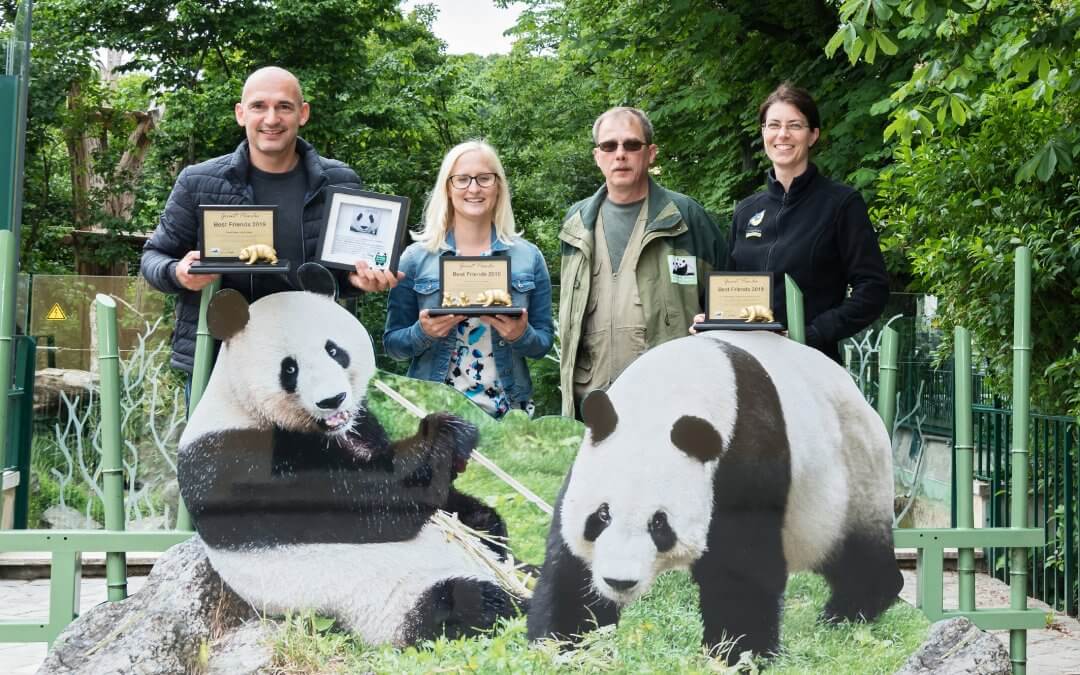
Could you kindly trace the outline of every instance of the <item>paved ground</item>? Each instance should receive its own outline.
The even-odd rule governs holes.
[[[1055,613],[1054,621],[1048,629],[1028,631],[1027,645],[1028,675],[1080,675],[1080,622],[1066,615]],[[1010,600],[1009,585],[982,573],[976,575],[976,608],[1008,608]],[[944,576],[944,605],[946,609],[958,608],[958,577],[956,571],[945,571]],[[901,593],[903,599],[913,604],[915,600],[915,570],[903,570],[905,585]],[[992,631],[1008,649],[1009,641],[1009,631]],[[1049,606],[1037,600],[1029,599],[1028,607],[1040,607],[1051,613]]]
[[[16,580],[0,579],[0,620],[45,620],[48,614],[49,594],[49,578],[30,580]],[[46,655],[46,645],[42,643],[27,644],[23,643],[0,643],[0,672],[4,675],[31,675],[37,672]],[[106,601],[107,593],[105,578],[83,578],[81,585],[80,607],[83,612],[96,605]],[[145,577],[128,577],[128,593],[138,592],[145,581]]]
[[[1080,675],[1080,622],[1058,613],[1050,629],[1028,632],[1028,674],[1033,675]],[[48,579],[28,580],[0,580],[0,619],[32,619],[46,616],[48,608]],[[0,643],[0,672],[4,675],[30,675],[36,672],[45,657],[46,649],[44,644],[16,644]],[[1007,585],[983,574],[978,574],[976,583],[977,607],[1008,607],[1009,591]],[[105,579],[100,578],[82,580],[81,606],[84,611],[106,599]],[[957,589],[956,573],[947,571],[945,575],[945,603],[947,608],[956,607]],[[902,597],[909,602],[914,602],[914,570],[904,570],[905,584]],[[129,592],[137,592],[145,581],[145,577],[130,577]],[[1008,631],[997,631],[998,638],[1008,645]],[[1032,599],[1029,606],[1040,606],[1050,611],[1047,606]]]

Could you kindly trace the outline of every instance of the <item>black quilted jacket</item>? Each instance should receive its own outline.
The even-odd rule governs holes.
[[[234,152],[183,169],[178,177],[157,227],[145,245],[141,260],[141,273],[152,286],[164,292],[178,294],[171,365],[187,372],[192,372],[199,309],[200,293],[185,290],[176,280],[175,269],[178,262],[187,252],[198,248],[197,207],[202,204],[231,205],[253,204],[254,192],[248,181],[249,165],[248,143],[245,139]],[[361,182],[356,173],[344,163],[320,156],[310,144],[298,138],[297,149],[306,170],[308,183],[302,221],[304,260],[293,262],[294,268],[315,256],[326,205],[325,188],[332,186],[361,188]],[[250,302],[273,292],[290,289],[286,277],[275,275],[226,275],[221,287],[238,289]],[[353,289],[342,272],[335,272],[341,292],[346,295]]]

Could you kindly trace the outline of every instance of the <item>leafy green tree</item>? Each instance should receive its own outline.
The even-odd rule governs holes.
[[[847,0],[840,5],[841,23],[825,49],[831,54],[842,49],[850,62],[909,58],[910,70],[890,95],[872,105],[874,113],[888,113],[890,121],[882,137],[894,146],[894,164],[879,175],[875,214],[886,228],[882,242],[893,269],[910,269],[915,289],[940,296],[944,326],[968,325],[1000,390],[1007,391],[1011,360],[1008,350],[1012,321],[1012,250],[1021,243],[1032,250],[1034,263],[1033,352],[1033,394],[1038,405],[1048,412],[1080,412],[1080,285],[1080,185],[1074,161],[1080,149],[1077,113],[1080,108],[1080,50],[1074,38],[1080,28],[1080,7],[1075,2],[987,0],[977,3],[942,0]]]

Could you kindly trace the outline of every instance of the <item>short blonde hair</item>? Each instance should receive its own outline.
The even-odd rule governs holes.
[[[496,182],[498,189],[493,217],[497,239],[507,244],[511,243],[512,238],[520,235],[515,229],[515,221],[512,210],[510,191],[503,166],[494,148],[483,140],[470,140],[456,146],[448,151],[442,162],[435,185],[425,205],[423,216],[424,228],[421,233],[413,235],[415,240],[422,243],[423,247],[433,252],[437,252],[445,245],[447,232],[452,228],[453,213],[449,197],[449,177],[456,162],[460,157],[469,152],[479,152],[489,163],[499,178]]]

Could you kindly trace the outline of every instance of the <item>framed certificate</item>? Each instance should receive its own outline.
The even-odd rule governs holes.
[[[772,305],[772,277],[771,273],[727,272],[714,272],[709,274],[706,299],[706,320],[693,326],[697,331],[718,329],[735,330],[783,330],[784,326],[775,320]]]
[[[197,210],[199,222],[198,233],[200,260],[191,265],[191,273],[282,273],[289,271],[289,261],[277,259],[274,238],[274,224],[277,207],[272,205],[200,205]]]
[[[398,261],[403,245],[410,202],[409,198],[338,187],[327,188],[327,213],[320,236],[317,252],[318,261],[328,267],[353,271],[357,260],[365,260],[371,268],[396,272]]]
[[[484,315],[503,314],[518,316],[523,312],[523,308],[513,306],[510,290],[511,258],[504,256],[442,256],[440,260],[440,288],[442,292],[440,307],[429,310],[431,315]]]

